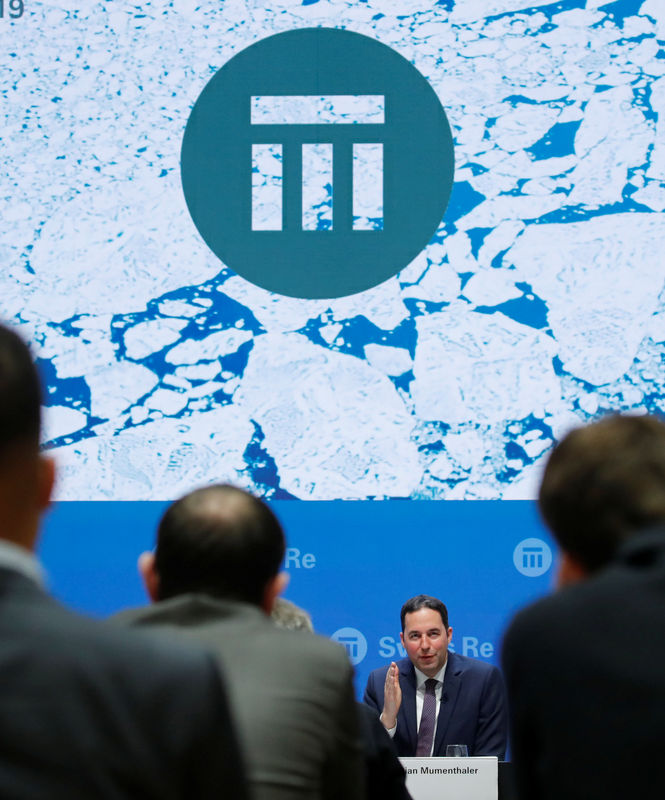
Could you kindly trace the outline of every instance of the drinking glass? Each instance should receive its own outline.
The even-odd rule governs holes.
[[[468,746],[463,744],[450,744],[446,746],[446,757],[468,757]]]

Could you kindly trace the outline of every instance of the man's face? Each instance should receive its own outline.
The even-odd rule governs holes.
[[[452,628],[445,629],[441,616],[437,611],[425,607],[413,612],[406,614],[404,630],[401,634],[401,640],[412,663],[422,672],[429,677],[436,675],[446,662],[448,653],[448,646],[452,638]]]

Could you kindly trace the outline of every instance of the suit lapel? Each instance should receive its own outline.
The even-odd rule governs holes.
[[[444,678],[443,688],[437,724],[433,754],[437,756],[444,755],[442,751],[445,738],[450,721],[453,716],[461,685],[462,670],[454,654],[449,651],[448,662]]]
[[[410,660],[406,659],[400,664],[400,683],[402,691],[402,703],[400,711],[404,719],[406,731],[405,739],[408,740],[409,745],[413,743],[413,753],[415,753],[417,738],[416,705],[416,684],[414,668]]]

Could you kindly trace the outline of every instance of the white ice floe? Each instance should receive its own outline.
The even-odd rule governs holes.
[[[212,305],[212,301],[207,298],[197,298],[192,302],[171,299],[162,301],[158,305],[159,313],[165,316],[180,317],[194,317],[203,313],[204,309]]]
[[[589,100],[584,117],[575,137],[575,151],[580,161],[569,177],[574,187],[567,200],[571,205],[584,204],[593,208],[620,202],[627,179],[627,169],[639,166],[645,162],[648,148],[654,137],[651,123],[637,107],[632,104],[632,87],[622,86],[596,94]]]
[[[85,379],[90,391],[91,400],[90,405],[92,415],[104,419],[114,420],[136,403],[139,399],[150,392],[158,384],[158,378],[154,372],[140,365],[125,361],[119,361],[94,372],[86,374]]]
[[[127,356],[132,359],[142,359],[153,353],[158,351],[180,339],[180,332],[188,324],[187,320],[166,318],[168,319],[156,319],[138,323],[125,331],[124,339]]]
[[[547,460],[546,454],[532,463],[522,467],[519,476],[505,485],[502,489],[501,498],[504,500],[535,500],[538,496],[539,487],[542,481],[542,476]]]
[[[469,469],[483,460],[486,450],[482,435],[476,430],[468,430],[458,433],[450,433],[445,438],[445,450],[447,454],[457,465],[463,469]]]
[[[373,344],[369,344],[364,347],[366,360],[371,366],[388,375],[393,376],[398,376],[412,368],[412,359],[408,351],[403,348]]]
[[[213,361],[206,361],[196,364],[180,366],[176,368],[176,374],[189,381],[207,381],[220,375],[220,365],[218,360]]]
[[[45,223],[31,256],[34,272],[29,289],[33,306],[47,305],[54,319],[65,319],[78,313],[103,314],[122,309],[125,313],[144,309],[148,300],[189,283],[198,283],[214,276],[221,266],[202,257],[205,245],[192,236],[191,225],[177,183],[143,176],[119,186],[106,185],[102,180],[95,188],[86,189],[67,203],[62,204]]]
[[[237,276],[233,276],[220,287],[220,292],[246,307],[250,309],[257,320],[265,329],[272,332],[283,331],[294,331],[305,326],[310,319],[318,317],[329,307],[331,301],[321,300],[303,300],[275,294],[252,284]]]
[[[316,347],[304,337],[296,334],[272,334],[257,338],[236,399],[239,407],[260,425],[265,436],[264,445],[277,464],[282,488],[303,499],[357,498],[369,496],[408,496],[418,483],[421,471],[416,448],[410,439],[413,421],[389,379],[366,363],[354,357]]]
[[[658,39],[665,40],[665,5],[659,0],[646,0],[641,4],[639,13],[642,15],[647,15],[656,21],[656,34]]]
[[[552,359],[556,352],[555,342],[549,337],[499,314],[486,315],[474,312],[464,305],[459,305],[417,319],[418,339],[414,367],[415,380],[411,389],[417,416],[425,420],[441,420],[450,424],[473,422],[493,424],[512,419],[521,419],[533,413],[542,417],[546,408],[560,396],[560,387],[552,366]]]
[[[460,24],[477,21],[487,17],[504,14],[511,12],[517,12],[550,4],[548,0],[501,0],[465,0],[461,2],[455,2],[450,17],[451,23]]]
[[[43,420],[41,437],[43,442],[47,442],[80,430],[86,426],[88,420],[87,415],[76,409],[65,406],[49,406],[42,409]]]
[[[160,411],[166,416],[172,416],[177,414],[184,409],[188,401],[188,395],[184,392],[175,391],[167,389],[158,388],[145,400],[144,404],[147,409]]]
[[[665,271],[661,243],[665,235],[665,216],[653,214],[613,214],[575,223],[530,226],[505,258],[515,264],[548,308],[548,320],[556,340],[556,351],[566,370],[589,383],[601,385],[621,377],[631,366],[641,341],[646,334],[648,321],[658,304],[658,296],[665,280]]]
[[[516,270],[503,269],[499,268],[495,269],[490,268],[480,270],[470,278],[464,288],[463,295],[475,305],[482,306],[495,306],[522,295],[521,290],[514,284],[521,279]]]
[[[459,276],[451,265],[442,261],[434,262],[425,262],[426,271],[417,283],[405,286],[401,293],[403,299],[410,298],[436,303],[453,301],[459,293],[461,284]],[[441,259],[443,259],[444,249],[439,246]]]
[[[81,377],[100,372],[116,364],[116,349],[111,340],[110,329],[110,317],[93,317],[93,326],[76,334],[65,334],[49,326],[38,326],[33,336],[36,342],[35,351],[37,357],[50,360],[55,369],[58,378]]]
[[[245,343],[253,338],[252,332],[245,329],[230,328],[213,333],[199,340],[189,339],[173,347],[166,355],[166,361],[172,364],[196,364],[202,361],[210,361],[235,352]]]
[[[97,436],[51,451],[57,460],[59,471],[56,500],[71,500],[85,498],[89,500],[172,500],[194,488],[216,482],[229,482],[248,486],[248,479],[241,474],[245,466],[243,453],[252,436],[253,427],[244,414],[236,408],[226,406],[191,418],[174,420],[166,418],[122,431],[114,435]]]
[[[662,77],[652,83],[650,87],[650,97],[651,107],[657,116],[656,129],[656,134],[653,144],[653,149],[651,153],[649,166],[646,173],[648,177],[661,181],[665,180],[665,77]]]

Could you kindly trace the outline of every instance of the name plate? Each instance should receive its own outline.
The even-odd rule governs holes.
[[[437,757],[426,758],[420,757],[402,757],[400,760],[406,772],[406,785],[414,800],[442,800],[442,798],[454,798],[454,800],[498,800],[498,759],[494,757],[447,758]]]

